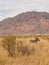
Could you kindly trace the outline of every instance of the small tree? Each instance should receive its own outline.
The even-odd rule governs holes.
[[[15,45],[16,43],[15,42],[16,36],[5,36],[3,42],[3,46],[8,52],[11,57],[15,56]]]

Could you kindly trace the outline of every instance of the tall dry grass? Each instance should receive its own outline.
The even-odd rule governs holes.
[[[14,37],[15,36],[10,36],[4,37],[3,35],[2,39],[3,37],[2,42],[2,44],[0,46],[3,48],[1,49],[0,47],[0,65],[17,65],[15,64],[20,65],[49,65],[49,35],[34,35],[36,36],[32,35],[34,36],[24,36],[20,37],[16,36]],[[33,40],[36,41],[36,37],[37,38],[40,40],[36,42],[33,42]],[[5,53],[5,57],[4,54],[2,54],[2,52]],[[32,40],[32,41],[31,42],[31,40]],[[1,41],[0,40],[0,42],[1,42]],[[4,50],[3,51],[3,49],[4,49]],[[2,50],[2,51],[1,52],[1,50]],[[8,54],[9,54],[9,55],[8,56]],[[12,54],[12,55],[11,56],[11,54]]]

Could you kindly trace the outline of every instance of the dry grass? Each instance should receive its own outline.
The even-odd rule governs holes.
[[[0,39],[0,65],[49,65],[49,35],[34,35],[30,36],[16,36],[16,38],[15,40],[13,35],[11,39],[11,36],[4,37],[6,36],[1,36]],[[9,55],[9,49],[11,53],[12,52],[15,52],[11,54],[15,54],[15,57],[10,55],[9,57],[8,53]],[[10,49],[8,46],[8,51],[6,48],[8,45],[9,43]],[[38,40],[40,41],[36,41],[36,38],[40,39]],[[8,37],[8,39],[7,41],[7,37]],[[15,45],[12,45],[14,44],[15,42]],[[3,41],[4,39],[4,43]],[[5,42],[5,40],[6,40],[6,41]],[[11,42],[11,40],[12,40],[12,41]],[[34,43],[34,41],[35,41],[35,42]],[[4,45],[6,46],[3,46]],[[12,49],[12,50],[11,51],[11,49]],[[14,49],[16,50],[13,50]],[[12,43],[12,44],[11,44],[11,43]]]

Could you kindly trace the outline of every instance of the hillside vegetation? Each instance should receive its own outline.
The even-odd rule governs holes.
[[[27,35],[25,36],[0,36],[0,65],[49,65],[49,35]]]

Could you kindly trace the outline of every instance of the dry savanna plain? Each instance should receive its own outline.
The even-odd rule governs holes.
[[[0,65],[49,65],[49,34],[45,35],[46,34],[42,35],[43,34],[39,35],[33,35],[19,36],[0,36]]]

